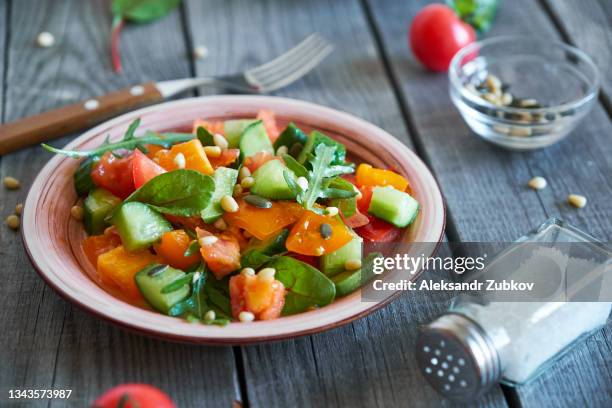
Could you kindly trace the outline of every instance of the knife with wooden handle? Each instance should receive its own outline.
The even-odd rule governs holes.
[[[11,122],[0,126],[0,155],[4,155],[19,149],[77,131],[120,113],[139,107],[159,102],[180,92],[213,82],[214,78],[189,78],[159,82],[148,82],[106,94],[100,97],[69,105]]]

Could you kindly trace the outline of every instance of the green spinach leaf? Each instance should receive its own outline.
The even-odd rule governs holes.
[[[201,211],[208,206],[212,197],[215,187],[213,178],[194,170],[183,169],[173,171],[161,174],[152,179],[130,195],[124,202],[130,202],[135,201],[147,204],[159,212],[167,214],[188,217],[200,214]]]
[[[212,134],[207,130],[203,127],[198,127],[197,130],[196,135],[197,133],[197,138],[199,139],[203,146],[214,146],[214,138]]]

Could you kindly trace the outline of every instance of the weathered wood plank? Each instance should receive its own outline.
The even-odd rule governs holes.
[[[425,72],[409,53],[404,40],[408,24],[417,11],[429,2],[369,1],[369,7],[376,22],[395,81],[400,85],[402,99],[410,112],[417,142],[436,174],[446,196],[452,237],[464,241],[513,240],[546,218],[555,215],[589,231],[604,240],[610,240],[612,204],[609,200],[611,189],[608,179],[612,166],[610,137],[612,127],[601,105],[597,105],[592,113],[568,139],[558,145],[533,153],[510,153],[486,144],[470,132],[447,96],[448,83],[444,75]],[[612,328],[607,327],[574,352],[569,354],[545,375],[533,383],[516,390],[517,396],[524,406],[572,406],[586,402],[597,405],[610,399],[599,390],[610,389],[612,368],[609,339]],[[538,3],[529,1],[503,2],[491,35],[518,33],[554,38],[559,35]],[[581,193],[589,198],[589,206],[579,211],[571,208],[565,202],[568,193]],[[548,178],[550,187],[538,193],[531,191],[524,185],[535,174]],[[568,375],[564,368],[572,365],[581,367]]]
[[[72,388],[71,406],[88,406],[96,396],[114,385],[125,382],[143,382],[157,385],[171,395],[179,406],[230,406],[232,400],[239,399],[236,383],[234,356],[231,348],[210,348],[174,344],[131,334],[92,317],[59,298],[37,275],[28,261],[18,235],[3,226],[0,230],[0,255],[2,262],[0,296],[3,300],[0,317],[3,334],[0,338],[0,406],[6,400],[8,388]],[[5,115],[7,121],[145,80],[190,76],[180,12],[176,12],[161,21],[141,26],[128,26],[124,32],[121,42],[125,74],[117,76],[111,72],[108,51],[108,38],[110,19],[107,1],[73,1],[54,2],[13,1],[9,8],[11,30],[7,56]],[[0,207],[4,216],[12,212],[15,204],[24,200],[28,186],[50,156],[37,146],[3,157],[0,166],[0,176],[12,175],[22,180],[23,188],[15,193],[0,188]],[[56,45],[48,50],[35,47],[35,36],[43,29],[55,34]],[[55,142],[60,145],[69,141],[67,137]],[[57,400],[49,405],[60,406],[64,402]],[[4,10],[7,2],[2,2],[0,10]],[[39,401],[40,405],[47,405],[49,401]]]
[[[612,65],[612,2],[605,0],[571,0],[559,1],[543,0],[544,3],[564,36],[569,42],[583,50],[593,58],[598,66],[602,77],[602,96],[608,111],[612,115],[612,73],[609,69]]]
[[[411,147],[410,141],[391,87],[379,59],[379,55],[360,5],[357,1],[312,1],[305,3],[264,1],[260,2],[237,1],[226,3],[193,0],[186,2],[193,43],[206,45],[210,52],[210,57],[196,64],[197,75],[233,72],[271,59],[314,31],[318,31],[334,42],[337,50],[316,71],[278,94],[312,101],[350,112],[378,124]],[[333,331],[291,341],[243,348],[248,400],[251,405],[264,407],[309,406],[425,406],[448,405],[439,396],[424,384],[424,380],[418,372],[413,355],[417,324],[430,319],[445,308],[448,300],[434,302],[424,296],[406,295],[389,307],[355,323]],[[499,388],[481,402],[490,406],[505,406]],[[206,24],[199,20],[204,15],[216,24]],[[245,31],[237,27],[249,27]]]

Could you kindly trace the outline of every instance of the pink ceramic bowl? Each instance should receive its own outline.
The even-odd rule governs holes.
[[[320,309],[271,321],[261,321],[250,323],[233,323],[225,327],[220,327],[189,323],[179,318],[172,318],[125,302],[117,295],[103,288],[97,278],[94,266],[90,264],[80,246],[85,234],[81,224],[70,218],[70,208],[78,200],[71,180],[78,161],[59,155],[51,159],[34,181],[25,203],[22,227],[23,240],[30,259],[41,277],[63,297],[97,316],[131,330],[166,339],[211,344],[242,344],[287,338],[314,333],[341,325],[368,314],[387,303],[399,293],[395,293],[378,302],[362,302],[359,290]],[[315,128],[329,134],[346,145],[352,157],[358,161],[365,161],[377,166],[394,168],[409,179],[416,199],[421,203],[421,213],[402,239],[417,242],[440,243],[445,223],[445,212],[442,196],[434,178],[423,162],[409,149],[382,129],[349,114],[303,101],[268,96],[213,96],[174,101],[142,109],[111,120],[85,133],[66,147],[73,149],[86,149],[98,146],[108,133],[112,140],[120,139],[130,123],[139,116],[142,120],[140,131],[148,129],[160,131],[190,128],[195,118],[224,119],[255,116],[258,110],[263,108],[275,111],[281,126],[290,121],[307,130]]]

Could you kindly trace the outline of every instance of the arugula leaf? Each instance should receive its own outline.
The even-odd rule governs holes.
[[[285,300],[285,304],[282,311],[282,315],[290,315],[300,313],[312,307],[322,307],[330,303],[334,300],[336,292],[334,283],[330,279],[317,269],[305,263],[288,256],[280,256],[267,265],[276,269],[275,278],[281,282],[288,291]]]
[[[214,146],[214,138],[212,134],[206,129],[202,126],[198,127],[196,132],[197,136],[198,140],[199,139],[203,146]]]
[[[189,257],[193,255],[199,251],[201,246],[200,247],[199,240],[195,239],[190,242],[190,243],[188,247],[185,251],[183,255],[185,257]]]
[[[148,130],[143,136],[139,137],[134,136],[134,132],[140,123],[140,119],[137,119],[131,123],[122,140],[111,144],[107,137],[103,144],[96,148],[89,150],[84,150],[80,151],[59,149],[43,143],[41,146],[48,151],[59,154],[63,154],[72,158],[92,157],[101,156],[108,151],[129,150],[133,150],[137,148],[146,151],[145,144],[159,145],[165,147],[169,147],[173,144],[190,140],[195,137],[189,133],[166,133],[162,134]]]
[[[173,215],[189,217],[200,214],[201,211],[209,205],[211,199],[215,188],[215,184],[213,178],[194,170],[184,169],[180,169],[158,175],[146,183],[124,200],[124,203],[135,201],[147,204],[154,209],[162,213]]]
[[[329,204],[338,208],[341,212],[343,216],[348,218],[355,214],[356,210],[356,196],[357,194],[354,189],[354,185],[348,181],[340,177],[336,177],[330,181],[329,186],[331,188],[343,190],[347,192],[352,192],[354,196],[341,198],[339,197],[335,197],[331,200]]]

